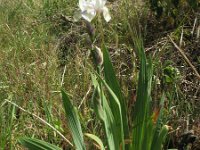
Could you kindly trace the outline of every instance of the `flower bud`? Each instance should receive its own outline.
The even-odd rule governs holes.
[[[94,52],[94,59],[96,64],[100,66],[103,64],[103,54],[100,48],[96,46],[95,45]]]

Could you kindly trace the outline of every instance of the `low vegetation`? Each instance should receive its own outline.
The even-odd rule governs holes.
[[[0,0],[0,7],[0,127],[0,149],[6,150],[37,149],[46,149],[50,150],[61,149],[81,149],[137,150],[186,149],[197,150],[200,146],[199,138],[200,134],[200,122],[199,118],[200,108],[199,98],[200,94],[200,65],[199,45],[200,37],[200,2],[196,0],[170,0],[166,1],[158,0],[107,0],[106,4],[102,6],[102,11],[97,11],[95,16],[90,19],[84,16],[85,8],[79,9],[79,0],[13,0]]]

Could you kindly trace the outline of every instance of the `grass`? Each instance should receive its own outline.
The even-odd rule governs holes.
[[[42,24],[40,20],[42,16],[41,11],[43,8],[40,5],[46,5],[40,2],[33,4],[26,2],[19,1],[17,2],[8,1],[10,2],[3,1],[1,7],[2,7],[1,12],[1,51],[2,56],[1,65],[1,73],[2,84],[8,87],[1,90],[5,93],[3,99],[8,99],[16,103],[22,107],[32,111],[39,116],[45,116],[45,119],[52,123],[57,121],[53,119],[52,110],[56,116],[59,112],[56,112],[52,106],[56,103],[51,100],[59,96],[52,91],[58,91],[60,79],[57,69],[57,64],[55,47],[53,43],[54,36],[49,36],[50,22],[43,16],[44,21]],[[5,139],[5,143],[2,143],[2,148],[10,148],[9,144],[14,146],[16,144],[16,140],[11,140],[13,136],[15,139],[20,136],[22,130],[27,135],[37,136],[37,134],[42,125],[29,115],[25,114],[18,109],[6,103],[1,109],[1,113],[6,115],[14,111],[13,115],[12,123],[7,125],[2,123],[2,130],[9,128],[12,129],[12,136],[6,132],[1,134],[1,139]],[[53,133],[45,135],[49,130],[47,126],[42,132],[41,136],[48,138],[53,135]],[[1,122],[6,123],[8,118],[3,115]],[[3,138],[4,135],[8,138]]]
[[[88,52],[90,48],[86,29],[84,21],[75,22],[71,22],[71,18],[77,8],[77,1],[61,0],[35,0],[20,1],[2,0],[0,2],[0,104],[0,144],[1,149],[24,149],[16,142],[19,137],[25,136],[38,138],[64,148],[69,146],[59,135],[48,126],[42,123],[29,114],[20,110],[20,109],[5,101],[5,98],[15,103],[26,110],[42,118],[52,125],[68,139],[72,139],[66,124],[64,120],[65,116],[61,101],[60,92],[62,87],[69,93],[69,97],[74,99],[73,104],[78,107],[84,96],[86,99],[80,107],[80,121],[83,128],[83,132],[88,131],[97,135],[101,138],[105,137],[102,130],[102,126],[99,121],[94,121],[94,114],[90,100],[92,96],[92,89],[90,92],[91,81],[90,74],[87,69],[87,63],[91,61]],[[182,132],[185,126],[185,122],[179,123],[176,122],[176,118],[181,118],[193,113],[190,120],[195,119],[199,111],[197,100],[199,96],[198,85],[199,81],[191,75],[188,80],[187,73],[191,70],[178,54],[177,54],[168,40],[158,39],[147,39],[152,36],[147,25],[146,30],[141,30],[144,35],[144,41],[148,40],[143,46],[150,47],[148,44],[160,43],[155,40],[165,43],[157,46],[153,45],[155,50],[151,50],[146,54],[152,56],[153,60],[154,70],[153,74],[159,79],[162,85],[157,84],[153,78],[153,104],[157,106],[162,95],[162,90],[166,91],[166,108],[163,113],[167,114],[164,122],[176,128],[182,124]],[[141,8],[140,12],[136,15],[136,9],[129,0],[124,0],[119,2],[112,2],[108,3],[112,16],[112,20],[109,24],[103,23],[106,45],[110,53],[116,74],[128,105],[128,114],[132,114],[132,107],[135,100],[134,95],[137,85],[139,67],[138,54],[133,47],[133,33],[130,32],[130,28],[134,30],[136,23],[134,18],[138,18],[145,25],[149,21],[146,15],[149,11],[148,5]],[[175,79],[171,82],[166,82],[162,76],[171,76],[168,74],[163,74],[163,70],[169,66],[180,69],[180,75],[179,79]],[[181,35],[175,29],[174,38],[177,42]],[[189,29],[185,29],[185,42],[188,35]],[[96,35],[97,45],[99,45],[100,37]],[[97,26],[97,20],[93,20],[93,24]],[[198,64],[195,56],[195,68]],[[92,143],[86,140],[91,147]],[[182,63],[187,69],[181,67]],[[178,60],[173,56],[179,56]],[[184,86],[190,86],[186,90]],[[183,83],[185,80],[191,82]],[[168,57],[170,61],[165,61]],[[64,81],[61,86],[63,76]],[[196,97],[190,97],[194,94]],[[195,49],[191,45],[191,49]],[[169,109],[173,107],[176,109]],[[189,90],[190,92],[184,91]]]

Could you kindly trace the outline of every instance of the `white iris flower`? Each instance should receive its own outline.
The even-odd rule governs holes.
[[[86,20],[90,22],[91,22],[96,15],[97,14],[103,13],[103,16],[106,21],[109,22],[111,18],[108,8],[105,5],[107,0],[79,0],[79,6],[81,10],[81,16]]]

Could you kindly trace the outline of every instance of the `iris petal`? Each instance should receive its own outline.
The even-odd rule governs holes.
[[[100,10],[102,7],[102,1],[100,0],[96,0],[95,3],[95,8],[96,10]]]
[[[81,10],[81,16],[88,21],[91,22],[92,20],[96,15],[96,13],[99,13],[103,12],[104,19],[108,22],[110,21],[111,17],[109,13],[109,11],[107,7],[105,7],[105,5],[107,1],[108,0],[79,0],[79,6]],[[76,18],[79,18],[80,17],[78,14]]]
[[[83,12],[82,13],[82,17],[89,22],[91,22],[96,15],[96,12],[93,10],[94,11],[90,10],[91,11],[87,10]]]
[[[104,7],[107,1],[108,0],[102,0],[102,7]]]
[[[95,0],[95,6],[97,10],[101,11],[105,5],[107,0]]]
[[[84,0],[79,0],[79,7],[81,10],[82,12],[84,9],[84,5],[85,7],[86,1]]]
[[[104,20],[105,18],[106,22],[108,22],[112,19],[111,18],[109,11],[107,7],[103,7],[103,12]]]

